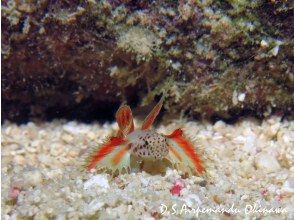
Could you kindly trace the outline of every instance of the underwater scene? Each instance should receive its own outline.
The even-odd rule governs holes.
[[[294,12],[294,1],[282,0],[26,0],[1,0],[1,220],[91,219],[112,220],[116,219],[129,220],[236,219],[257,220],[294,219]]]

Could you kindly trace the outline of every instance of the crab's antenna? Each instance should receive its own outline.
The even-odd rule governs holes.
[[[116,120],[118,124],[119,128],[118,136],[120,137],[124,137],[125,136],[133,131],[134,131],[134,125],[132,113],[131,109],[128,105],[124,105],[120,107],[116,113]]]
[[[144,121],[141,129],[144,130],[146,130],[150,128],[155,120],[160,111],[162,107],[164,98],[162,96],[160,100],[152,110],[145,119]]]

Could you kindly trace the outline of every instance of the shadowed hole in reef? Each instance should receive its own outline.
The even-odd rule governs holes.
[[[134,117],[138,115],[143,118],[147,113],[141,111],[142,107],[140,107],[140,98],[136,95],[131,96],[126,94],[125,101],[121,101],[119,100],[111,102],[110,101],[100,102],[102,101],[95,102],[90,98],[85,100],[80,103],[73,106],[68,107],[60,105],[57,107],[49,107],[42,111],[41,115],[36,115],[35,117],[30,115],[30,108],[33,106],[27,106],[22,109],[23,115],[21,112],[18,117],[12,117],[14,118],[13,122],[20,124],[26,123],[30,121],[51,121],[57,119],[74,120],[85,123],[91,123],[97,121],[100,123],[111,122],[115,122],[115,114],[121,105],[126,104],[130,106],[133,112]],[[153,108],[153,104],[146,107],[151,110]],[[12,116],[8,117],[6,115],[5,119],[9,120]],[[5,110],[6,109],[2,109],[2,116]],[[134,111],[137,108],[138,112]],[[133,91],[132,88],[128,90]]]
[[[112,122],[115,120],[114,117],[116,111],[120,105],[120,102],[97,104],[93,103],[89,101],[84,101],[77,105],[73,106],[69,108],[62,106],[58,107],[54,107],[46,109],[44,114],[42,116],[30,117],[30,106],[24,107],[18,117],[13,117],[15,123],[20,124],[26,123],[30,121],[51,121],[55,119],[75,120],[86,123],[90,123],[94,121],[99,121],[97,122],[103,123],[107,121]],[[4,107],[1,112],[2,118],[9,120],[13,116],[9,116],[3,112],[9,111],[9,108],[7,109]],[[5,115],[7,117],[2,117]],[[2,123],[4,122],[2,119]]]
[[[62,109],[54,108],[48,109],[46,112],[47,118],[46,116],[46,120],[60,119],[75,120],[80,121],[86,123],[90,123],[94,121],[98,121],[102,123],[106,122],[107,121],[114,121],[114,116],[116,111],[120,105],[120,103],[119,102],[111,103],[106,103],[102,104],[100,103],[95,105],[89,101],[84,101],[84,102],[76,106],[69,108],[60,108]]]
[[[115,114],[118,109],[121,105],[126,104],[130,106],[132,110],[137,109],[142,109],[139,107],[140,103],[138,95],[126,95],[124,102],[119,99],[112,101],[102,101],[96,100],[96,101],[91,98],[86,99],[77,104],[68,106],[64,102],[61,97],[57,98],[53,97],[53,101],[49,99],[40,99],[31,104],[24,105],[20,105],[14,102],[10,101],[2,100],[2,106],[5,106],[1,110],[2,119],[2,123],[6,120],[12,121],[18,124],[22,124],[26,123],[30,121],[51,121],[55,119],[76,120],[80,122],[89,123],[96,121],[102,123],[107,122],[111,122],[115,121]],[[13,110],[13,109],[15,106],[19,107],[17,112]],[[135,112],[134,117],[138,116]],[[51,101],[55,103],[54,106]]]

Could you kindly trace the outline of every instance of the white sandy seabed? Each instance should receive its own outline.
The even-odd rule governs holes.
[[[167,168],[164,174],[151,175],[143,171],[113,177],[108,174],[95,172],[91,173],[80,170],[79,163],[82,154],[92,145],[97,144],[117,128],[117,124],[84,124],[75,122],[55,121],[48,123],[18,125],[6,122],[2,127],[2,214],[2,219],[136,219],[148,220],[155,219],[232,219],[294,219],[294,122],[276,117],[272,117],[261,122],[253,119],[244,119],[233,125],[229,125],[220,121],[214,124],[195,122],[174,122],[167,126],[159,126],[156,131],[167,134],[177,127],[182,127],[189,136],[193,137],[193,141],[204,161],[207,170],[205,176],[186,176],[171,168]]]

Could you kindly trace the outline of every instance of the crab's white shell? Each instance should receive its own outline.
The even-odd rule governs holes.
[[[136,130],[128,135],[127,138],[130,142],[130,146],[131,154],[138,156],[139,158],[146,159],[161,159],[167,156],[169,152],[166,138],[162,135],[157,133],[157,132],[150,130],[144,131],[140,130]]]

